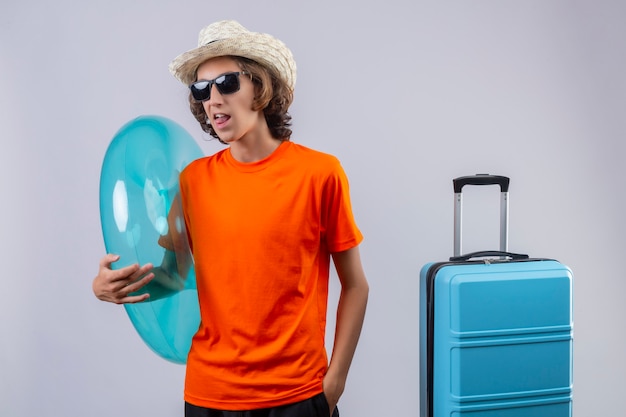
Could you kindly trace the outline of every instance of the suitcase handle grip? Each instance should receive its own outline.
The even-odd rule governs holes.
[[[509,184],[510,180],[508,177],[495,175],[485,174],[477,174],[473,176],[466,176],[457,178],[453,180],[454,190],[455,193],[462,193],[462,188],[466,185],[499,185],[502,192],[508,192]]]
[[[485,257],[496,257],[509,258],[512,260],[520,260],[529,259],[529,255],[525,254],[514,253],[502,251],[481,251],[477,252],[474,252],[463,255],[450,257],[450,262],[463,261],[467,261],[472,258]]]

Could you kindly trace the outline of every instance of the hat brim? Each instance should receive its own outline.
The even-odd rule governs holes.
[[[295,83],[296,70],[294,61],[290,51],[281,41],[269,35],[260,33],[251,33],[212,42],[181,54],[170,63],[169,69],[173,76],[184,84],[189,85],[195,81],[197,68],[204,62],[210,59],[223,56],[239,56],[253,60],[275,71],[277,75],[281,76],[293,90]]]

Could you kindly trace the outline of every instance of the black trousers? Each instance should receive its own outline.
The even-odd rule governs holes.
[[[311,398],[300,402],[277,407],[242,411],[230,411],[218,410],[196,406],[185,402],[185,417],[331,417],[328,403],[323,393],[321,393]],[[339,417],[339,413],[337,407],[332,412],[332,417]]]

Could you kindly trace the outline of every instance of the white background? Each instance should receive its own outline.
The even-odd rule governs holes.
[[[223,148],[203,134],[187,110],[185,88],[166,71],[171,58],[195,46],[199,29],[214,21],[232,17],[251,30],[272,33],[291,47],[298,64],[293,141],[339,156],[350,179],[355,215],[366,238],[361,251],[372,291],[364,330],[341,405],[342,416],[417,416],[419,400],[418,273],[424,263],[446,259],[452,252],[452,177],[482,172],[511,176],[511,250],[560,260],[574,270],[574,411],[577,416],[608,416],[622,413],[626,370],[625,279],[624,167],[626,122],[626,3],[617,0],[441,1],[180,1],[130,0],[67,1],[3,1],[0,7],[0,261],[0,415],[10,417],[52,416],[181,417],[184,369],[153,354],[138,337],[122,307],[97,301],[90,290],[104,247],[100,226],[98,186],[102,160],[110,140],[121,126],[138,115],[157,114],[176,120],[195,136],[207,155]],[[466,251],[496,247],[498,192],[492,187],[472,188],[466,195]],[[330,305],[337,299],[335,283]]]

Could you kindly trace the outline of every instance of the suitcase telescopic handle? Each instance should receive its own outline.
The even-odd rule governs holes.
[[[509,209],[508,198],[508,192],[510,179],[504,176],[484,174],[479,174],[472,176],[459,177],[453,180],[454,194],[455,198],[454,217],[454,257],[461,257],[462,247],[462,190],[465,185],[499,185],[501,193],[500,216],[500,252],[508,252],[508,213]]]

